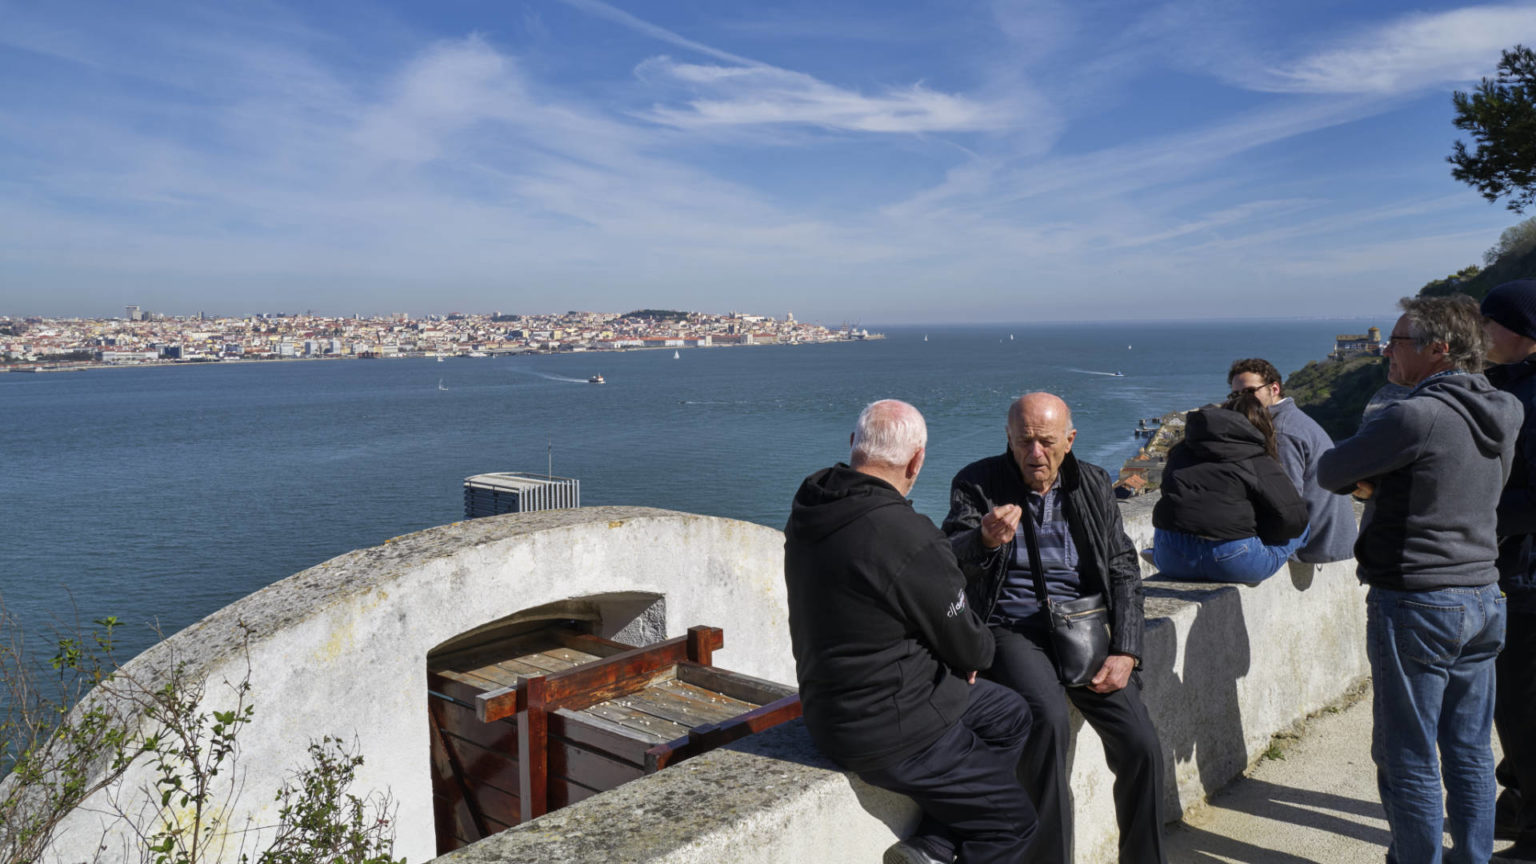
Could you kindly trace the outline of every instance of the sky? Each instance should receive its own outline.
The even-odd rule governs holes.
[[[395,2],[0,2],[0,315],[119,316],[127,303],[168,314],[625,311],[641,307],[753,312],[829,324],[1378,315],[1426,282],[1474,263],[1520,217],[1449,177],[1454,92],[1494,73],[1502,49],[1536,41],[1536,2],[1482,5],[1324,0],[1130,0],[859,0],[586,0]]]

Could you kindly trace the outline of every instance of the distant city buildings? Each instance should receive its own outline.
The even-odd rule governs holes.
[[[126,306],[123,319],[37,318],[0,317],[0,368],[34,368],[40,364],[203,362],[233,359],[265,359],[345,357],[484,356],[507,354],[828,342],[880,337],[847,325],[834,329],[797,321],[790,314],[782,321],[758,314],[651,313],[632,315],[572,311],[550,315],[463,314],[433,315],[414,320],[402,312],[379,317],[258,314],[239,317],[211,317],[202,312],[184,318],[152,314],[138,306]]]

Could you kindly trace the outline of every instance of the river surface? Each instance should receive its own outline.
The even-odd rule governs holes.
[[[937,521],[943,518],[949,478],[966,462],[1003,450],[1006,405],[1022,392],[1044,389],[1062,395],[1074,409],[1078,456],[1114,469],[1137,450],[1132,431],[1139,419],[1218,400],[1226,394],[1225,370],[1234,358],[1264,355],[1287,374],[1331,351],[1334,335],[1392,323],[1382,319],[910,328],[888,329],[886,340],[814,345],[686,349],[518,357],[241,363],[0,375],[0,602],[34,629],[113,614],[125,622],[122,649],[128,656],[151,643],[150,621],[167,635],[266,585],[333,556],[462,517],[463,478],[490,471],[544,471],[552,453],[554,474],[580,478],[583,505],[634,504],[725,516],[782,528],[793,492],[804,475],[846,457],[849,431],[860,408],[876,398],[897,397],[917,405],[929,420],[929,457],[913,496],[917,508]],[[607,384],[585,383],[600,372]]]

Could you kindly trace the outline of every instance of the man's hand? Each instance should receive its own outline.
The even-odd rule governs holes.
[[[1110,654],[1099,671],[1087,687],[1094,692],[1105,694],[1114,692],[1124,688],[1127,684],[1136,662],[1133,656],[1121,654]]]
[[[1022,517],[1022,509],[1016,504],[1007,504],[995,508],[983,517],[980,526],[982,544],[985,548],[994,549],[1013,539]]]
[[[976,683],[977,675],[977,671],[972,671],[969,675],[967,679],[968,684],[974,685]]]
[[[1356,488],[1352,495],[1355,499],[1363,501],[1370,499],[1374,492],[1374,482],[1367,480],[1362,480],[1356,482]]]

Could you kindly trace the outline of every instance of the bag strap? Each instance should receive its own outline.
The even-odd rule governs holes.
[[[1042,608],[1048,609],[1050,605],[1033,518],[1032,505],[1026,494],[1021,521],[1024,531],[1024,538],[1032,572],[1037,601]]]

